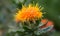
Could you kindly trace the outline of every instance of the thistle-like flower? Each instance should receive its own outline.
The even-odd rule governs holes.
[[[38,7],[38,4],[35,5],[35,6],[31,4],[28,5],[30,6],[23,6],[21,10],[18,10],[16,15],[15,16],[15,20],[18,22],[19,21],[23,22],[28,21],[34,21],[38,19],[41,19],[43,15],[42,14],[44,13],[41,12],[41,8]]]
[[[46,19],[41,19],[43,17],[43,14],[41,10],[42,10],[42,8],[38,6],[38,4],[34,5],[33,4],[30,4],[27,6],[24,5],[24,6],[22,6],[22,9],[21,9],[17,11],[16,15],[15,15],[15,20],[16,22],[21,22],[21,24],[20,25],[22,25],[22,27],[24,30],[25,31],[29,33],[31,32],[31,34],[34,33],[33,35],[39,35],[43,33],[45,33],[51,30],[51,29],[53,29],[53,22],[50,21]],[[22,25],[23,23],[24,25]],[[41,19],[41,20],[40,19]],[[20,26],[19,26],[20,27]],[[26,28],[26,29],[25,28]],[[28,31],[29,30],[29,31]],[[32,31],[32,32],[31,31]]]

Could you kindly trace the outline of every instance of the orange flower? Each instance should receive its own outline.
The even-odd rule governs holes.
[[[45,25],[40,27],[42,28],[45,28],[49,26],[53,26],[53,22],[46,19],[43,19],[41,22]]]
[[[21,10],[20,9],[16,15],[15,14],[15,19],[18,23],[18,21],[22,21],[23,22],[29,20],[27,21],[32,20],[34,20],[42,18],[42,14],[41,9],[40,10],[37,4],[34,6],[32,4],[28,4],[30,5],[26,7],[27,6],[23,6]]]

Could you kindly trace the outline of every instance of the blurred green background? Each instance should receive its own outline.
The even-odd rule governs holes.
[[[55,28],[57,32],[55,33],[56,35],[54,36],[58,35],[56,36],[59,36],[60,32],[57,31],[60,31],[60,0],[0,0],[0,29],[5,29],[3,28],[7,29],[9,28],[7,28],[9,24],[13,21],[13,17],[17,10],[17,8],[21,9],[22,7],[22,3],[24,5],[28,5],[30,3],[34,3],[32,2],[36,3],[40,4],[38,5],[43,7],[45,8],[41,11],[46,12],[45,17],[46,18],[54,22],[54,28]]]

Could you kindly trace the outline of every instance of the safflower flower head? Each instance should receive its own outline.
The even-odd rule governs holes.
[[[15,18],[16,22],[22,21],[20,22],[30,21],[34,21],[42,18],[43,14],[42,16],[43,13],[41,12],[41,8],[38,7],[38,4],[34,5],[33,4],[29,4],[29,6],[24,6],[26,5],[22,6],[22,9],[17,11],[16,16],[15,14]]]

